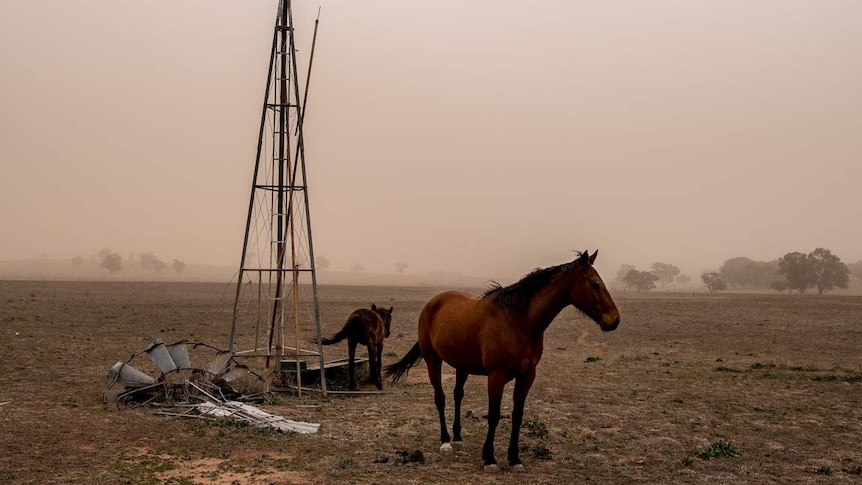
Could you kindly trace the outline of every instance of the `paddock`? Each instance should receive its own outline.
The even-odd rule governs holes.
[[[862,457],[858,437],[862,435],[862,298],[855,296],[612,292],[625,323],[607,335],[574,309],[564,309],[545,334],[545,351],[525,411],[521,445],[527,476],[506,471],[487,477],[482,471],[481,447],[486,427],[486,379],[475,376],[468,381],[463,406],[465,451],[445,460],[439,456],[438,420],[424,365],[413,369],[404,382],[379,394],[328,397],[281,395],[260,407],[291,419],[321,423],[317,435],[288,435],[225,423],[163,417],[144,407],[119,411],[103,405],[101,395],[110,365],[159,336],[167,341],[190,337],[215,344],[227,341],[232,302],[224,296],[224,283],[41,282],[0,281],[0,483],[257,483],[585,483],[857,483],[862,477]],[[330,335],[342,327],[344,315],[371,302],[394,307],[391,337],[385,341],[384,366],[400,358],[416,340],[416,319],[423,304],[441,288],[336,286],[320,287],[322,330]],[[505,390],[497,448],[505,447],[512,403],[512,384]],[[450,397],[455,373],[444,365],[443,385]],[[419,449],[426,463],[406,458]]]

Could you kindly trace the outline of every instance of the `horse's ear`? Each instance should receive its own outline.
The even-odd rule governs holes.
[[[589,260],[589,258],[588,249],[587,251],[583,251],[580,255],[579,261],[584,264],[588,264]]]
[[[378,310],[377,309],[376,305],[374,304],[372,304],[371,309],[374,311]]]
[[[391,306],[388,311],[388,313],[392,314],[391,313],[393,312],[394,308],[394,307]]]
[[[593,254],[589,257],[589,260],[590,264],[593,264],[596,259],[598,252],[598,250],[595,250]]]

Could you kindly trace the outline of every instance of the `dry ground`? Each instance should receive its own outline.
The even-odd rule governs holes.
[[[481,472],[480,447],[486,431],[484,377],[470,377],[464,405],[466,452],[447,460],[439,458],[437,421],[423,367],[414,368],[406,382],[377,395],[328,398],[282,396],[263,409],[294,419],[322,423],[317,435],[285,435],[222,423],[158,416],[149,408],[114,410],[101,402],[108,369],[159,336],[168,342],[192,337],[218,346],[227,340],[232,292],[221,283],[0,282],[0,484],[42,484],[417,483],[862,483],[862,297],[843,296],[615,294],[623,319],[617,332],[606,334],[571,308],[564,311],[546,333],[545,354],[528,401],[522,440],[526,476],[504,471],[494,476]],[[395,307],[392,337],[386,342],[387,364],[405,353],[415,340],[415,323],[420,307],[437,289],[322,286],[320,292],[325,333],[335,332],[351,310],[374,303]],[[426,463],[398,463],[397,451],[423,451]],[[497,457],[504,465],[508,421],[503,419],[497,441]],[[510,412],[511,383],[502,413]]]

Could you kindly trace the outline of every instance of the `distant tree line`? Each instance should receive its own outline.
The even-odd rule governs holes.
[[[736,257],[726,260],[718,270],[705,271],[700,277],[704,285],[712,294],[729,288],[740,289],[773,289],[777,291],[795,291],[802,293],[813,288],[820,294],[836,288],[847,288],[851,277],[862,280],[862,260],[848,265],[826,248],[818,248],[808,253],[792,252],[772,261],[758,261],[745,257]],[[656,287],[656,282],[663,288],[671,283],[686,284],[690,279],[685,275],[680,275],[678,267],[665,263],[654,263],[649,271],[638,271],[633,265],[622,264],[616,276],[616,281],[638,291],[648,291]]]
[[[620,270],[617,272],[615,280],[629,288],[639,291],[648,291],[656,287],[657,283],[662,289],[675,282],[681,285],[685,285],[690,281],[690,277],[681,273],[681,269],[672,264],[661,262],[652,263],[650,271],[639,271],[635,266],[628,264],[621,265]]]
[[[165,269],[168,265],[151,251],[146,253],[130,253],[129,258],[129,262],[145,270],[159,272]],[[108,248],[104,248],[98,252],[99,267],[105,269],[111,274],[121,271],[124,267],[124,262],[122,256]],[[183,272],[186,266],[184,262],[175,258],[170,266],[172,270],[178,274]],[[82,266],[86,263],[83,257],[77,256],[72,259],[72,265],[76,267]]]
[[[727,260],[718,270],[718,274],[730,287],[742,289],[773,289],[777,291],[795,291],[802,293],[811,288],[816,288],[819,295],[835,288],[847,288],[851,277],[855,272],[855,277],[862,279],[862,261],[847,266],[827,248],[817,248],[809,253],[791,252],[773,261],[757,261],[744,257],[738,257]]]

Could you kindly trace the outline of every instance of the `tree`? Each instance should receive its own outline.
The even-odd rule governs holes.
[[[652,269],[651,273],[655,275],[661,287],[663,288],[667,285],[673,282],[675,277],[680,274],[680,268],[668,263],[657,262],[652,264]]]
[[[854,278],[862,280],[862,260],[846,265]]]
[[[726,260],[718,270],[719,275],[729,286],[737,288],[768,288],[775,278],[775,274],[778,269],[778,260],[769,262],[756,261],[746,257],[736,257]]]
[[[80,256],[77,256],[72,259],[72,263],[73,267],[78,267],[82,266],[86,263],[85,262],[84,258]]]
[[[785,281],[776,281],[772,283],[771,283],[770,287],[776,291],[778,292],[789,291],[790,289]]]
[[[778,274],[783,275],[785,288],[791,291],[795,290],[803,294],[809,287],[813,286],[814,276],[813,269],[813,265],[809,260],[809,255],[799,252],[786,253],[778,262],[779,267]]]
[[[404,272],[408,266],[408,264],[403,262],[397,262],[395,264],[397,272],[401,274],[403,276]]]
[[[635,291],[648,291],[655,288],[655,282],[659,278],[651,272],[641,271],[632,268],[623,279],[623,281],[628,287],[637,289]]]
[[[703,282],[711,293],[715,293],[719,291],[727,289],[727,284],[722,280],[718,272],[714,271],[709,271],[702,274],[701,278]]]
[[[823,248],[818,248],[807,254],[796,252],[788,253],[778,260],[779,268],[778,273],[784,276],[784,281],[775,282],[772,287],[778,291],[793,290],[803,293],[809,288],[816,287],[819,295],[836,287],[844,288],[848,286],[850,278],[850,269],[835,255],[830,250]]]
[[[324,270],[329,268],[330,267],[330,263],[326,257],[324,256],[320,256],[315,259],[316,264],[316,268],[319,269]]]
[[[676,281],[679,285],[683,286],[687,285],[690,281],[691,279],[688,275],[684,274],[682,274],[676,277]]]
[[[184,262],[180,260],[174,258],[171,268],[178,274],[183,272],[186,266]]]
[[[165,268],[168,265],[162,261],[151,251],[147,253],[140,253],[138,256],[140,263],[141,268],[147,270],[151,269],[158,272]]]
[[[103,256],[99,265],[101,267],[107,269],[110,273],[114,273],[122,269],[122,258],[119,254],[111,252]]]
[[[615,276],[615,281],[619,283],[624,283],[624,279],[629,272],[636,269],[634,265],[628,264],[622,264],[617,272]]]
[[[357,263],[353,265],[348,269],[352,272],[361,272],[365,269],[364,268],[360,263]]]
[[[843,288],[847,288],[850,278],[850,272],[846,265],[842,262],[838,256],[832,254],[830,250],[823,248],[817,248],[808,255],[809,262],[812,264],[812,286],[817,287],[818,293],[822,295],[825,291],[834,289],[836,287]]]

